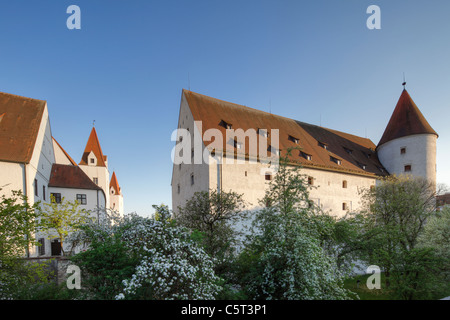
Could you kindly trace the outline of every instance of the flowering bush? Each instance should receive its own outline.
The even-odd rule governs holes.
[[[213,299],[220,290],[219,279],[214,273],[214,264],[211,258],[189,238],[189,234],[178,227],[167,225],[163,222],[134,215],[129,215],[124,219],[123,230],[123,240],[131,250],[138,250],[142,258],[132,277],[123,281],[125,287],[122,293],[117,294],[116,299]]]
[[[221,288],[218,283],[222,280],[214,274],[214,262],[211,257],[190,238],[190,234],[173,224],[167,216],[167,210],[166,206],[156,207],[159,214],[154,218],[146,218],[133,213],[120,218],[116,216],[102,215],[102,223],[89,223],[74,239],[90,243],[90,248],[76,256],[74,260],[81,264],[82,269],[87,272],[88,283],[96,283],[92,290],[97,292],[100,284],[113,284],[114,288],[118,288],[116,279],[121,276],[120,287],[113,296],[107,296],[108,298],[123,299],[214,299]],[[134,263],[134,271],[125,273],[123,267],[129,268]]]

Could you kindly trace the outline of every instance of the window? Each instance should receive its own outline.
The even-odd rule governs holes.
[[[194,148],[192,148],[191,151],[191,159],[194,159],[194,153],[195,155],[194,151]]]
[[[300,157],[301,156],[306,159],[310,161],[312,160],[312,155],[306,153],[301,151],[300,153]]]
[[[343,203],[342,204],[342,210],[347,210],[348,208],[348,206],[346,202],[345,202]]]
[[[344,147],[343,147],[345,151],[349,154],[352,154],[353,152],[354,151],[348,148]]]
[[[52,193],[50,194],[51,198],[51,201],[54,201],[56,203],[61,203],[61,193]]]
[[[327,150],[328,150],[328,145],[324,143],[319,141],[318,144],[319,146]]]
[[[310,176],[308,178],[308,185],[313,185],[314,183],[314,178]]]
[[[93,164],[95,163],[95,159],[94,158],[90,158],[90,163]]]
[[[191,182],[191,185],[194,185],[194,174],[191,174],[190,178]]]
[[[34,179],[34,186],[35,196],[38,196],[38,184],[37,179]]]
[[[179,184],[178,183],[177,189],[177,193],[180,194],[181,188]]]
[[[267,131],[268,130],[262,129],[258,129],[258,134],[259,134],[264,137],[267,138],[269,135]]]
[[[342,184],[342,188],[347,188],[347,182],[345,179]]]
[[[98,184],[98,179],[99,178],[95,177],[94,176],[93,181],[97,186]]]
[[[288,139],[296,144],[298,144],[299,140],[296,138],[290,135],[289,135]]]
[[[86,194],[77,194],[76,196],[76,200],[82,205],[86,205],[87,203],[87,198]]]
[[[43,186],[43,198],[44,202],[46,199],[46,188],[44,184]]]
[[[402,147],[400,150],[400,154],[406,154],[406,147]]]
[[[330,156],[330,161],[331,161],[339,165],[341,165],[341,160],[336,158],[332,156]]]
[[[226,129],[231,129],[232,127],[232,125],[231,124],[226,122],[227,121],[221,120],[222,121],[218,124],[221,126],[225,128]]]
[[[38,249],[38,253],[40,256],[45,255],[45,240],[44,238],[40,238],[38,241],[39,244]]]
[[[272,177],[271,173],[267,172],[265,175],[265,179],[266,181],[270,181],[272,178]]]
[[[247,171],[245,171],[245,177],[247,177]]]
[[[357,161],[358,166],[362,168],[364,170],[366,170],[366,165],[362,163],[358,162]]]
[[[404,167],[404,171],[407,172],[411,172],[412,170],[412,166],[410,165],[405,165]]]

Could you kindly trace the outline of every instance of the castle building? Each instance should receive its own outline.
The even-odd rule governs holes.
[[[373,187],[380,178],[393,174],[409,174],[425,177],[435,183],[436,179],[436,143],[437,135],[425,119],[405,89],[403,91],[382,138],[377,146],[369,139],[343,132],[287,118],[237,104],[210,97],[183,89],[181,97],[176,144],[174,148],[172,182],[172,208],[175,212],[198,191],[216,190],[238,192],[250,205],[250,209],[257,209],[265,206],[260,202],[274,173],[274,159],[281,155],[285,155],[287,150],[293,148],[289,159],[290,165],[301,165],[302,171],[311,187],[310,198],[325,211],[337,216],[343,216],[347,211],[357,210],[360,205],[360,189]]]
[[[101,209],[111,209],[123,214],[123,196],[114,172],[112,179],[114,183],[114,202],[110,202],[111,187],[107,162],[107,157],[103,155],[95,128],[91,132],[79,165],[77,164],[52,135],[48,110],[46,101],[0,92],[0,195],[10,196],[13,191],[21,191],[27,198],[28,203],[32,205],[37,202],[48,203],[53,199],[58,203],[64,199],[70,201],[78,201],[81,208],[88,210],[93,214]],[[30,256],[38,256],[59,255],[61,251],[57,239],[51,241],[43,235],[37,235],[42,245],[30,251]]]

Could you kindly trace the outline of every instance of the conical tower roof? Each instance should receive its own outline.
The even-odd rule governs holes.
[[[411,135],[420,134],[433,134],[439,136],[430,125],[412,99],[406,89],[404,89],[393,112],[389,122],[379,143],[378,146],[395,139]]]
[[[113,187],[115,191],[115,195],[116,194],[118,195],[122,193],[121,192],[117,178],[115,172],[113,172],[110,183],[110,188]]]
[[[87,143],[81,160],[79,164],[82,165],[88,165],[88,156],[90,152],[93,152],[97,159],[97,166],[107,167],[105,162],[106,156],[103,155],[102,151],[97,134],[94,126],[92,129]]]

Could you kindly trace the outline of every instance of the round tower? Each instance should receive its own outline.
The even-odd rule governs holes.
[[[426,178],[436,186],[436,144],[438,135],[429,124],[406,90],[405,88],[400,97],[388,124],[380,141],[377,147],[377,153],[380,161],[390,174],[408,174]]]

